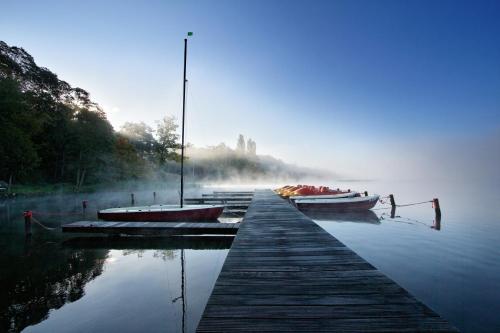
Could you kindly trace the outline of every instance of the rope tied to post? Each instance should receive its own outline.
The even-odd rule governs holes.
[[[45,216],[72,216],[81,215],[81,213],[73,212],[63,212],[59,213],[53,212],[49,212],[33,211],[34,214]]]
[[[435,199],[418,202],[403,204],[396,204],[394,200],[394,196],[392,195],[388,195],[389,196],[380,197],[379,200],[380,203],[390,205],[396,207],[404,207],[418,205],[429,203],[432,203],[433,205],[432,207],[435,208],[434,206]],[[392,196],[392,200],[388,201],[383,199],[391,199],[391,196]]]
[[[58,229],[57,227],[52,227],[54,228],[48,227],[46,226],[36,219],[37,218],[31,217],[32,221],[36,223],[40,226],[46,230],[52,231]]]
[[[419,202],[406,204],[400,205],[396,205],[396,207],[402,207],[418,205],[423,204],[429,203],[433,203],[433,200],[429,200],[427,201]]]

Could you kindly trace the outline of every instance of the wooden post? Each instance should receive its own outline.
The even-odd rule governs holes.
[[[436,220],[439,219],[440,221],[441,217],[441,213],[440,206],[438,198],[434,198],[433,201],[433,205],[435,212]]]
[[[23,213],[25,224],[25,236],[31,236],[32,232],[32,226],[31,228],[32,223],[31,218],[32,220],[32,212],[30,211],[26,211]]]
[[[153,195],[153,203],[156,203],[156,193],[154,190]]]
[[[352,191],[349,189],[346,191],[349,193]]]
[[[389,197],[391,205],[391,206],[395,207],[396,205],[395,201],[394,196],[393,194],[390,194]]]
[[[365,198],[366,197],[368,196],[368,192],[366,191],[364,191]]]
[[[135,202],[134,193],[131,193],[131,205],[134,206]]]
[[[83,215],[85,216],[87,205],[88,201],[87,203],[87,200],[83,200],[82,203],[82,207]]]
[[[390,218],[394,219],[395,218],[396,206],[393,206],[391,207]]]
[[[436,218],[435,218],[433,226],[431,228],[439,231],[440,229],[441,231],[441,217],[436,216]]]

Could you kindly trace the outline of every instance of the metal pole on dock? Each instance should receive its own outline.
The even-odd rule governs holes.
[[[186,75],[187,53],[187,37],[184,40],[184,60],[183,83],[183,96],[182,117],[181,152],[181,165],[180,198],[180,207],[183,208],[184,185],[184,146],[185,132],[184,128],[185,128],[184,124],[185,120],[185,114],[186,92]]]

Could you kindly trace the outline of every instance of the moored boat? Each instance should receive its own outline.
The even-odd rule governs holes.
[[[347,193],[351,190],[343,191],[338,188],[335,190],[330,188],[326,186],[321,186],[317,187],[312,185],[294,185],[296,186],[289,185],[284,186],[274,190],[276,193],[285,198],[288,198],[294,196],[311,196],[330,195],[334,195]]]
[[[369,210],[375,206],[379,199],[379,195],[371,195],[362,197],[323,199],[311,199],[307,198],[293,201],[297,208],[302,211],[314,210],[315,211],[336,211],[340,212],[347,211],[356,211]]]
[[[216,220],[222,213],[224,206],[222,205],[183,205],[183,207],[179,207],[179,205],[153,205],[149,206],[127,207],[105,209],[98,212],[98,218],[107,221],[132,221],[136,222],[141,221],[162,222],[185,221],[211,221]]]
[[[181,147],[181,155],[180,162],[181,166],[180,183],[180,200],[179,205],[157,205],[137,207],[109,208],[98,212],[98,218],[107,221],[135,221],[168,222],[175,221],[194,222],[215,220],[223,213],[224,205],[184,205],[184,162],[185,140],[185,125],[186,85],[187,41],[187,37],[184,40],[184,58],[182,116]],[[188,36],[193,35],[189,31]]]
[[[336,199],[347,198],[358,197],[361,195],[357,192],[345,192],[347,193],[333,194],[312,195],[300,196],[290,196],[289,199],[292,200],[314,199]]]

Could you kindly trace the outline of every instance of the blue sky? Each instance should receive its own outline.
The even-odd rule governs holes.
[[[239,133],[255,139],[259,153],[267,153],[301,165],[330,168],[347,175],[366,174],[369,164],[383,155],[386,164],[378,163],[380,172],[403,160],[410,164],[422,160],[426,147],[439,143],[497,138],[500,121],[500,2],[496,1],[132,1],[19,1],[1,0],[0,21],[0,38],[9,44],[23,47],[34,56],[38,64],[49,68],[71,84],[86,89],[104,108],[116,129],[125,121],[143,121],[151,125],[168,113],[180,119],[183,39],[187,31],[193,31],[188,54],[188,141],[200,146],[214,145],[222,141],[233,146]]]

